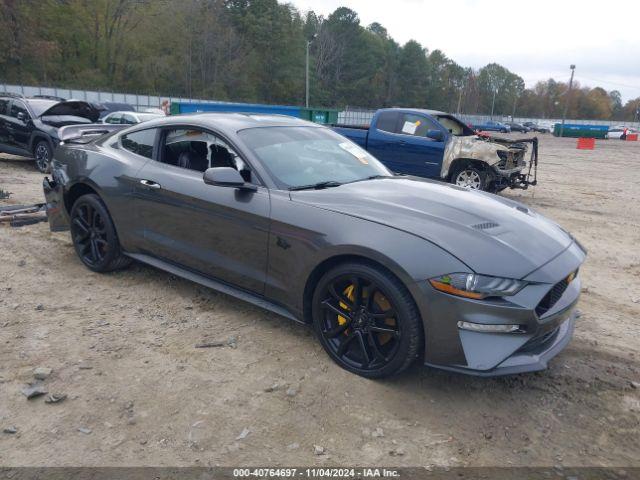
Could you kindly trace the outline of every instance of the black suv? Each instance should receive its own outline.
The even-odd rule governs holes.
[[[61,127],[68,125],[93,123],[97,121],[102,107],[83,101],[62,99],[57,97],[43,96],[25,97],[21,95],[12,93],[0,93],[0,153],[6,153],[24,156],[33,156],[38,169],[45,174],[49,169],[49,165],[55,146],[59,143],[58,132]]]

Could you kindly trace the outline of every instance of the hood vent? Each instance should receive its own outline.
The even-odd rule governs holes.
[[[485,222],[473,225],[471,227],[477,230],[486,230],[499,227],[499,224],[498,224],[494,222]]]

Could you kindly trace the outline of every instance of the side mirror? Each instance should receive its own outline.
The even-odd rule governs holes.
[[[442,141],[444,136],[442,131],[434,129],[435,130],[428,130],[425,135],[435,141]]]
[[[229,167],[216,167],[214,168],[209,168],[204,172],[203,177],[204,182],[209,185],[237,188],[242,190],[251,191],[255,191],[258,189],[255,185],[245,182],[243,178],[239,172],[233,168]]]
[[[18,112],[17,115],[17,119],[23,122],[26,122],[26,118],[27,118],[24,112]]]

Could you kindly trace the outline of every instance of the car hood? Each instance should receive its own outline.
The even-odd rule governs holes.
[[[75,100],[70,100],[68,101],[60,102],[54,105],[45,111],[40,116],[40,118],[47,117],[78,117],[87,119],[92,122],[96,122],[99,119],[100,113],[104,108],[98,105],[83,101]]]
[[[337,187],[320,190],[291,191],[291,200],[298,202],[383,224],[416,235],[437,245],[450,253],[466,264],[476,273],[513,278],[522,278],[551,260],[567,248],[573,241],[570,235],[553,222],[538,214],[522,204],[494,195],[427,180],[405,179],[380,179],[347,184]]]

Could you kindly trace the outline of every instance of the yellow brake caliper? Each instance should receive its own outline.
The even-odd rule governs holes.
[[[382,311],[385,311],[391,309],[391,305],[384,295],[377,291],[374,295],[374,301]],[[351,301],[355,300],[354,292],[356,287],[352,284],[347,286],[343,292],[346,297]],[[391,339],[391,335],[386,333],[380,333],[378,336],[378,342],[382,345],[389,341]],[[396,320],[392,317],[384,318],[384,323],[390,326],[396,326]],[[348,322],[344,316],[338,315],[337,319],[340,326]],[[344,302],[339,302],[340,307],[347,311],[351,310]],[[347,335],[349,331],[345,331],[344,334]],[[362,295],[366,298],[367,294]]]
[[[349,300],[354,301],[354,285],[350,285],[346,287],[346,288],[343,292]],[[340,315],[337,317],[339,325],[343,325],[347,323],[347,319],[344,317]],[[340,307],[348,311],[350,310],[348,306],[342,302],[339,302]]]

